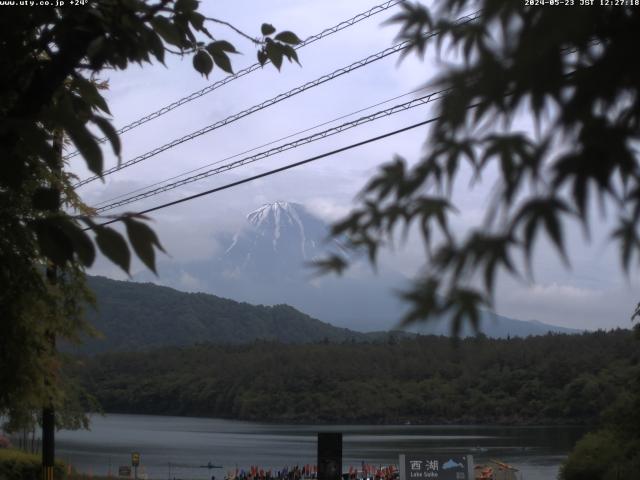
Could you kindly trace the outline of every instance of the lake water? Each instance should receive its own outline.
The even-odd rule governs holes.
[[[424,426],[420,425],[379,426],[375,425],[335,425],[331,426],[270,424],[202,418],[110,414],[92,417],[91,431],[62,431],[57,433],[57,456],[83,472],[104,475],[110,472],[116,477],[119,465],[130,465],[132,452],[139,452],[144,473],[153,479],[210,479],[212,475],[221,480],[228,470],[255,465],[279,469],[285,466],[316,464],[316,432],[343,432],[343,467],[362,465],[362,461],[371,464],[397,464],[399,454],[432,451],[472,453],[477,464],[490,459],[499,459],[519,468],[523,480],[555,479],[562,461],[584,430],[573,427]],[[210,470],[201,467],[210,461],[225,468]]]

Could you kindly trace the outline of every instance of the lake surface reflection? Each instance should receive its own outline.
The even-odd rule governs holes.
[[[105,475],[111,472],[116,477],[119,465],[130,465],[132,451],[140,452],[144,472],[152,479],[210,479],[212,475],[222,480],[227,470],[255,465],[271,468],[315,463],[317,432],[335,431],[343,433],[343,464],[359,466],[362,461],[371,464],[397,464],[399,454],[433,451],[472,453],[477,464],[490,459],[500,459],[520,469],[521,477],[526,480],[555,479],[560,465],[584,429],[575,427],[522,427],[401,425],[389,426],[367,425],[282,425],[202,418],[110,414],[92,417],[91,431],[62,431],[57,433],[57,456],[69,462],[83,472]],[[225,468],[210,470],[202,467],[209,462]]]

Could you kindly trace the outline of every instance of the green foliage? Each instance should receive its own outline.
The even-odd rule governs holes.
[[[94,131],[103,132],[116,156],[120,154],[121,142],[111,122],[109,107],[99,91],[107,86],[95,78],[107,69],[125,69],[132,63],[140,65],[154,61],[164,62],[165,54],[193,55],[195,69],[207,76],[215,65],[225,72],[233,71],[228,53],[237,53],[233,44],[212,35],[211,26],[229,28],[258,46],[259,52],[266,54],[267,49],[284,49],[290,59],[298,60],[288,49],[298,38],[286,31],[280,33],[281,39],[254,39],[223,20],[204,17],[198,10],[199,2],[192,0],[106,0],[89,3],[82,8],[39,8],[13,7],[4,9],[0,18],[3,54],[0,59],[0,177],[0,365],[0,414],[36,409],[51,399],[61,406],[63,399],[60,360],[51,344],[54,337],[76,340],[84,327],[80,311],[86,300],[83,285],[83,267],[92,266],[98,250],[125,271],[129,271],[132,251],[151,269],[155,271],[155,254],[163,249],[156,235],[145,222],[146,218],[127,214],[108,218],[125,224],[126,236],[117,229],[101,225],[91,209],[83,204],[73,188],[74,179],[62,157],[63,144],[73,146],[81,155],[90,171],[100,176],[104,168],[104,155]],[[58,268],[58,286],[50,286],[43,276],[47,268]]]
[[[263,66],[269,60],[279,71],[285,56],[290,62],[294,61],[300,65],[297,54],[293,46],[298,44],[302,41],[291,31],[284,31],[279,33],[272,38],[270,36],[277,31],[271,24],[263,24],[261,30],[264,37],[265,47],[258,52],[258,60]]]
[[[577,444],[562,468],[560,479],[565,480],[613,480],[636,477],[640,466],[640,437],[636,434],[635,438],[631,439],[624,438],[617,433],[608,429],[601,429],[595,432],[586,434]]]
[[[74,404],[79,404],[83,396],[82,392],[70,385],[67,379],[61,375],[61,368],[65,361],[55,349],[53,331],[59,337],[71,342],[77,342],[82,334],[92,335],[93,330],[84,322],[82,305],[91,304],[92,298],[84,284],[84,274],[80,270],[68,268],[59,272],[55,283],[35,292],[31,291],[13,290],[18,299],[13,299],[12,307],[19,309],[19,315],[12,323],[3,318],[0,324],[0,383],[3,387],[0,391],[0,404],[3,415],[7,415],[16,428],[34,425],[37,419],[34,413],[39,411],[45,401],[65,412],[66,419],[75,423],[83,422],[84,412],[81,408],[67,408]]]
[[[223,41],[216,41],[208,44],[205,49],[208,54],[210,54],[215,64],[228,73],[233,73],[230,60],[226,52],[237,53],[234,47],[229,42]]]
[[[0,449],[0,478],[3,480],[40,480],[43,478],[42,471],[42,461],[41,456],[27,453],[19,450],[7,449]],[[68,468],[62,461],[56,460],[54,467],[54,480],[106,480],[107,477],[97,476],[78,473],[74,468],[70,473]]]
[[[208,75],[211,71],[213,67],[213,60],[205,49],[197,51],[193,58],[193,65],[196,70],[208,78]]]
[[[263,36],[267,36],[272,34],[275,33],[276,29],[271,24],[264,23],[261,27],[261,32]]]
[[[448,313],[474,322],[477,308],[493,302],[495,278],[501,272],[518,277],[530,272],[534,247],[541,237],[548,240],[565,263],[569,262],[564,232],[568,221],[578,219],[589,232],[594,197],[611,209],[615,223],[609,234],[620,250],[620,260],[625,271],[637,267],[640,256],[640,235],[636,226],[640,217],[640,169],[635,145],[640,137],[640,71],[630,45],[640,42],[640,10],[632,6],[559,9],[527,7],[524,2],[496,1],[442,0],[429,7],[407,2],[391,21],[401,26],[398,39],[412,42],[409,51],[422,55],[433,48],[442,61],[431,85],[451,91],[439,102],[436,120],[428,135],[423,156],[409,168],[401,157],[382,167],[365,187],[354,212],[333,227],[333,235],[349,237],[353,248],[365,249],[374,263],[380,246],[391,241],[398,231],[417,224],[426,246],[424,275],[405,296],[413,307],[406,319],[411,322]],[[459,237],[450,231],[448,219],[455,210],[451,204],[451,192],[463,164],[469,167],[476,181],[490,170],[499,172],[485,222]],[[331,258],[319,263],[322,269],[344,270],[345,260]],[[532,131],[522,130],[513,124],[515,117],[533,126]],[[454,21],[456,17],[477,9],[473,19]]]
[[[549,335],[524,339],[494,340],[482,336],[460,340],[455,348],[449,338],[432,336],[368,343],[348,340],[341,344],[320,342],[302,345],[262,342],[242,346],[202,345],[189,348],[164,348],[147,352],[113,353],[85,358],[74,365],[72,374],[109,412],[207,416],[282,422],[351,422],[396,423],[409,420],[415,423],[592,424],[598,421],[599,413],[627,391],[630,380],[639,373],[640,357],[629,331],[619,330],[578,335]]]
[[[627,381],[627,386],[617,397],[615,401],[608,405],[603,410],[599,429],[586,435],[577,443],[561,470],[560,479],[565,480],[615,480],[623,478],[634,478],[640,470],[640,370],[636,367],[631,376]],[[640,331],[640,327],[636,326],[636,334]],[[638,342],[636,337],[635,342],[637,348]]]
[[[18,450],[4,449],[0,449],[0,477],[4,480],[42,480],[42,460],[39,455],[29,454]],[[54,479],[59,480],[66,478],[63,463],[58,461],[54,467]]]
[[[621,460],[621,452],[624,446],[619,443],[619,439],[612,433],[607,431],[601,431],[597,433],[589,433],[579,441],[572,453],[570,458],[562,467],[562,477],[566,480],[603,480],[607,471],[611,469],[615,472]],[[627,474],[619,478],[630,478]]]

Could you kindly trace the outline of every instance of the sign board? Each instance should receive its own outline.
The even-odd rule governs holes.
[[[118,476],[123,477],[130,477],[131,475],[131,467],[129,466],[119,466],[118,471]]]
[[[140,453],[136,452],[133,452],[131,455],[131,462],[132,466],[136,467],[139,465],[140,461]]]
[[[439,452],[432,454],[427,453],[423,454],[400,455],[399,463],[400,469],[400,480],[473,480],[473,458],[471,455],[449,454]]]

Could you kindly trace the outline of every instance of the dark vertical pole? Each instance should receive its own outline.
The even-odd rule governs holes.
[[[49,399],[48,405],[45,405],[42,412],[42,452],[43,480],[53,480],[53,474],[55,455],[55,414],[51,399]],[[56,281],[57,271],[55,266],[49,266],[46,272],[48,282],[55,286]],[[49,331],[47,334],[50,344],[50,349],[55,350],[55,334]],[[45,384],[50,386],[50,381],[45,378]]]
[[[55,428],[55,413],[53,407],[50,405],[44,408],[43,407],[42,420],[42,428],[43,442],[42,453],[43,469],[44,473],[43,478],[45,480],[53,480],[53,471],[55,452],[55,440],[54,436]]]
[[[318,480],[341,480],[342,472],[342,433],[318,433],[317,455],[318,475]]]
[[[55,444],[55,414],[52,397],[50,397],[48,403],[43,407],[42,416],[42,456],[43,480],[54,480]],[[62,153],[63,135],[61,131],[54,132],[53,146],[59,163],[57,168],[62,170]],[[48,266],[46,270],[47,281],[53,286],[57,283],[57,266]],[[51,354],[54,354],[56,347],[55,332],[49,330],[46,334],[50,343]],[[45,377],[45,385],[51,386],[51,380]]]

